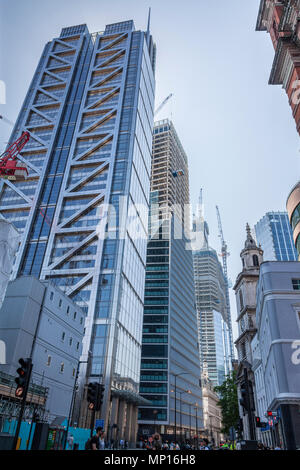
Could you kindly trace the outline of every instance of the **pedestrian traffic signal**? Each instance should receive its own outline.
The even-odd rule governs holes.
[[[105,388],[104,385],[100,384],[96,382],[88,383],[87,400],[89,404],[88,406],[90,410],[99,411],[103,402],[103,397]]]
[[[88,384],[87,396],[87,400],[89,404],[88,407],[89,409],[94,410],[96,409],[97,397],[97,392],[98,384],[95,382],[93,382]]]
[[[261,422],[260,417],[256,417],[255,420],[256,418],[256,427],[260,428],[261,426]]]
[[[17,387],[15,392],[15,396],[21,398],[25,395],[26,395],[29,384],[32,367],[32,362],[30,358],[25,359],[21,358],[18,361],[21,367],[18,368],[16,372],[17,372],[18,376],[15,380]]]

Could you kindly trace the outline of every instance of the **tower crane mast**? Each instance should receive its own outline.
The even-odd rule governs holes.
[[[8,147],[6,151],[0,156],[0,178],[4,178],[12,180],[22,179],[29,173],[25,165],[17,160],[17,156],[21,151],[28,141],[31,135],[25,130],[20,137]]]
[[[227,268],[227,258],[230,254],[227,249],[227,245],[224,238],[222,226],[221,218],[218,206],[216,206],[217,217],[218,223],[219,232],[219,236],[221,240],[221,252],[223,268],[225,283],[226,308],[227,314],[227,323],[229,335],[230,362],[229,366],[231,371],[232,367],[232,360],[234,359],[233,342],[232,324],[231,317],[229,291],[228,269]]]

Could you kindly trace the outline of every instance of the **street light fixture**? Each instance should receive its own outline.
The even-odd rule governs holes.
[[[153,410],[154,418],[154,435],[156,432],[156,422],[157,418],[158,410],[154,409],[156,410]]]
[[[177,423],[176,418],[177,412],[176,408],[177,404],[176,399],[177,401],[177,377],[188,374],[193,374],[193,372],[189,371],[185,372],[183,372],[175,374],[173,373],[169,373],[174,376],[175,380],[174,383],[175,387],[175,396],[174,405],[175,411],[174,409],[175,414],[174,418],[175,424],[175,444],[177,440]]]

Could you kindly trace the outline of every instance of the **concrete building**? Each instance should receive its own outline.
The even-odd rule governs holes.
[[[20,241],[20,235],[12,223],[0,218],[0,307],[1,307],[5,294],[6,290],[13,268],[13,264],[15,257]]]
[[[139,385],[147,236],[147,221],[149,205],[154,92],[155,47],[149,31],[135,30],[133,20],[107,25],[104,31],[91,34],[85,24],[63,28],[60,35],[46,44],[11,137],[12,142],[24,130],[30,131],[30,139],[20,155],[30,170],[26,181],[0,181],[0,212],[3,217],[14,222],[23,235],[12,276],[33,275],[43,280],[48,279],[59,286],[87,313],[78,399],[75,409],[75,419],[80,426],[90,421],[84,386],[91,381],[99,381],[106,387],[101,414],[97,413],[96,418],[104,419],[106,429],[114,424],[118,413],[120,423],[136,422],[137,406],[140,402]],[[123,424],[119,429],[119,437],[124,436],[125,428]],[[129,437],[134,441],[132,424]]]
[[[195,305],[192,254],[189,244],[189,217],[184,214],[185,205],[189,203],[188,161],[172,122],[167,119],[154,124],[153,141],[149,238],[147,249],[147,255],[141,372],[140,394],[152,403],[139,409],[139,436],[146,436],[156,430],[169,439],[189,436],[203,427],[201,388],[199,384],[200,372],[197,330],[197,318]]]
[[[240,254],[242,262],[243,268],[237,278],[233,288],[236,296],[238,331],[238,337],[235,343],[238,355],[237,380],[239,400],[243,398],[241,391],[244,387],[246,383],[249,384],[249,390],[251,398],[251,411],[246,411],[239,403],[240,416],[243,421],[243,439],[256,440],[255,415],[256,406],[255,399],[255,380],[252,367],[253,363],[253,358],[251,346],[251,342],[256,332],[256,322],[255,318],[256,312],[256,288],[259,276],[260,265],[263,260],[263,252],[261,248],[257,246],[255,241],[251,234],[250,226],[247,224],[246,232],[247,236],[244,248]]]
[[[85,313],[60,290],[48,282],[42,282],[31,276],[23,276],[9,283],[6,294],[0,313],[0,337],[6,345],[6,364],[0,365],[0,371],[11,376],[16,376],[16,371],[19,366],[18,362],[19,358],[31,358],[33,365],[31,382],[34,384],[48,389],[46,407],[47,414],[51,422],[56,416],[68,417],[78,364],[82,349],[82,342],[84,331]]]
[[[298,257],[293,239],[293,235],[287,212],[267,212],[255,226],[255,231],[257,244],[261,245],[264,255],[264,261],[296,261]]]
[[[300,259],[300,180],[293,188],[290,193],[287,200],[287,205],[286,203],[289,219],[293,233],[293,238],[296,249],[298,254],[298,258]]]
[[[261,0],[259,10],[256,28],[257,31],[265,31],[269,33],[275,50],[275,55],[269,80],[269,84],[278,85],[282,85],[288,96],[289,103],[292,109],[298,133],[300,133],[300,111],[299,86],[300,72],[298,62],[298,58],[300,50],[299,28],[300,2],[297,0]]]
[[[219,396],[217,394],[214,390],[214,385],[209,378],[207,369],[204,365],[203,372],[201,378],[203,405],[204,433],[209,441],[214,445],[218,447],[220,442],[223,438],[222,431],[222,414],[221,409],[218,404],[219,400]]]
[[[278,419],[274,431],[274,444],[281,443],[285,449],[300,449],[300,367],[300,270],[298,262],[263,262],[260,267],[260,273],[257,288],[257,305],[256,314],[257,336],[261,355],[267,410],[277,412]]]

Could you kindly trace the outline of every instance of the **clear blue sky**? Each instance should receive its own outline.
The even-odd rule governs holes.
[[[260,0],[243,1],[239,0],[185,0],[74,0],[2,0],[0,7],[1,70],[0,77],[7,84],[7,105],[0,105],[0,113],[15,121],[44,45],[49,40],[59,35],[62,27],[86,22],[91,32],[103,30],[106,24],[130,19],[134,20],[137,29],[146,29],[148,6],[152,7],[151,31],[157,46],[157,105],[172,91],[175,97],[157,116],[158,120],[171,116],[189,159],[190,173],[191,201],[196,204],[200,187],[204,190],[205,212],[210,228],[210,244],[220,252],[215,206],[219,205],[225,235],[231,255],[229,259],[229,273],[233,282],[241,268],[239,254],[245,240],[245,226],[247,221],[252,227],[267,211],[285,210],[286,196],[299,177],[299,139],[284,90],[277,86],[269,86],[268,81],[274,54],[270,38],[266,33],[254,31]],[[0,129],[0,148],[9,137],[10,127],[2,122]],[[232,302],[232,317],[236,318],[235,302]]]

